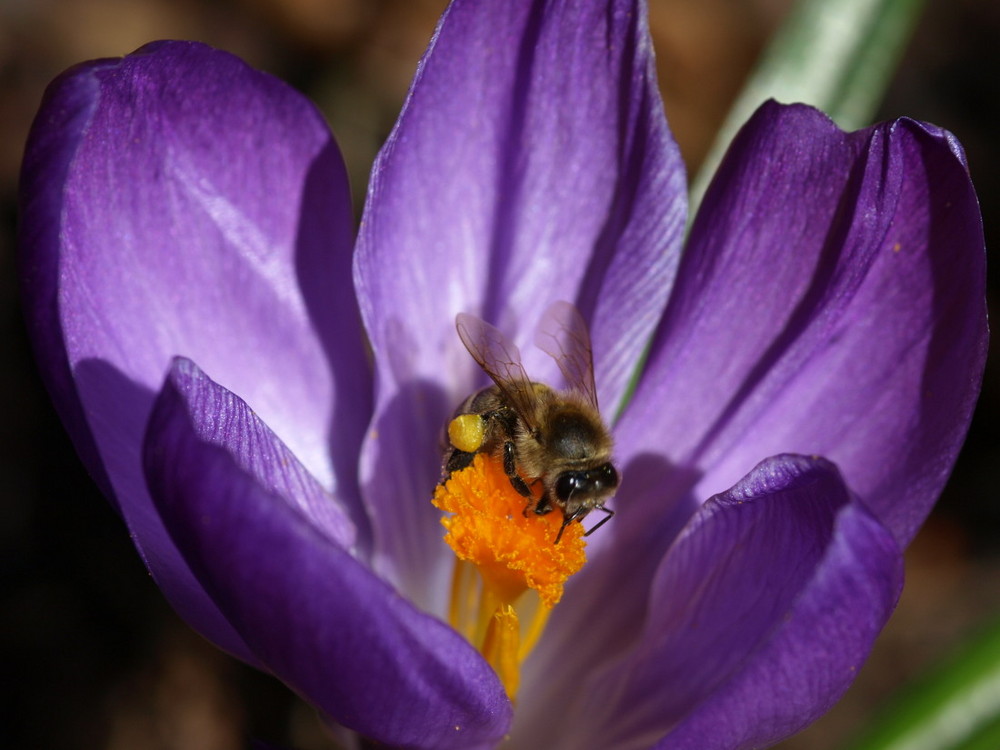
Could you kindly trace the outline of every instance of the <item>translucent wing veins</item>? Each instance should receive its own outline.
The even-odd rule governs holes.
[[[535,401],[534,389],[521,362],[519,350],[513,343],[509,342],[499,330],[477,317],[467,313],[459,313],[456,317],[456,328],[460,339],[473,358],[490,377],[503,394],[508,402],[530,429],[535,429],[533,405]]]
[[[574,305],[565,301],[555,301],[543,314],[536,332],[535,345],[554,358],[567,383],[568,387],[585,397],[594,408],[598,408],[597,393],[593,370],[593,359],[591,341],[586,323]]]

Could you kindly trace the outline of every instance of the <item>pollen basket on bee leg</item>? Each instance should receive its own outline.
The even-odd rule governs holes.
[[[467,453],[474,453],[480,449],[485,438],[485,422],[479,414],[463,414],[452,419],[448,426],[448,436],[452,446]]]
[[[576,522],[566,527],[559,545],[552,543],[563,524],[562,513],[524,514],[526,499],[514,489],[500,461],[480,452],[469,466],[454,472],[435,492],[433,504],[448,514],[440,520],[447,531],[444,539],[457,555],[449,614],[452,626],[465,635],[496,670],[512,699],[517,691],[518,667],[540,636],[549,613],[562,596],[565,581],[586,562],[583,528]]]

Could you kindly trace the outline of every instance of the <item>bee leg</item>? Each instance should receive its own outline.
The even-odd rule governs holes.
[[[586,506],[582,506],[570,514],[564,516],[563,522],[555,539],[554,544],[558,544],[565,530],[572,522],[577,521],[581,522],[591,509]],[[610,514],[593,528],[591,532],[604,523],[614,512],[602,506],[594,506]],[[588,536],[590,532],[586,532],[584,536]]]
[[[553,543],[553,544],[557,545],[561,539],[562,535],[566,528],[572,520],[572,518],[568,516],[563,518],[563,522],[560,527],[559,531]]]
[[[469,466],[472,462],[476,454],[470,452],[462,451],[456,448],[452,450],[445,463],[443,470],[443,475],[440,483],[442,484],[448,480],[453,472],[459,471]]]
[[[602,505],[595,505],[594,509],[602,511],[607,515],[589,530],[585,532],[584,536],[589,536],[611,519],[616,514],[613,510]]]
[[[531,490],[517,472],[514,449],[514,444],[508,440],[504,445],[503,465],[506,474],[515,490],[524,497],[531,498],[532,496]]]
[[[543,494],[541,498],[535,503],[528,502],[523,511],[524,517],[528,517],[529,510],[533,510],[536,515],[546,515],[554,509],[547,495]]]

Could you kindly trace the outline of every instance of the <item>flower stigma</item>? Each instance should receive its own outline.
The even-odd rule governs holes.
[[[511,701],[515,699],[519,683],[520,666],[539,639],[552,608],[561,600],[565,581],[586,563],[584,531],[579,523],[568,524],[557,546],[554,542],[564,521],[561,513],[553,512],[541,515],[525,511],[526,499],[515,490],[499,461],[480,452],[469,466],[454,473],[434,491],[433,505],[449,514],[440,520],[447,532],[444,539],[456,554],[449,611],[449,622],[483,654],[500,678]]]

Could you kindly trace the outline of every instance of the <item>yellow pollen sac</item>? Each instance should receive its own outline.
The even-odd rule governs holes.
[[[456,554],[449,619],[454,627],[465,635],[481,652],[500,677],[511,699],[516,695],[520,664],[540,637],[551,608],[562,598],[564,582],[586,562],[583,528],[575,522],[566,528],[558,545],[554,544],[564,519],[559,510],[540,516],[525,508],[531,503],[513,488],[499,461],[479,453],[469,467],[453,473],[447,482],[436,489],[432,504],[449,514],[441,519],[446,531],[445,540]]]
[[[454,418],[448,425],[448,436],[452,445],[462,451],[474,453],[481,447],[485,436],[485,424],[483,418],[478,414],[463,414]]]

